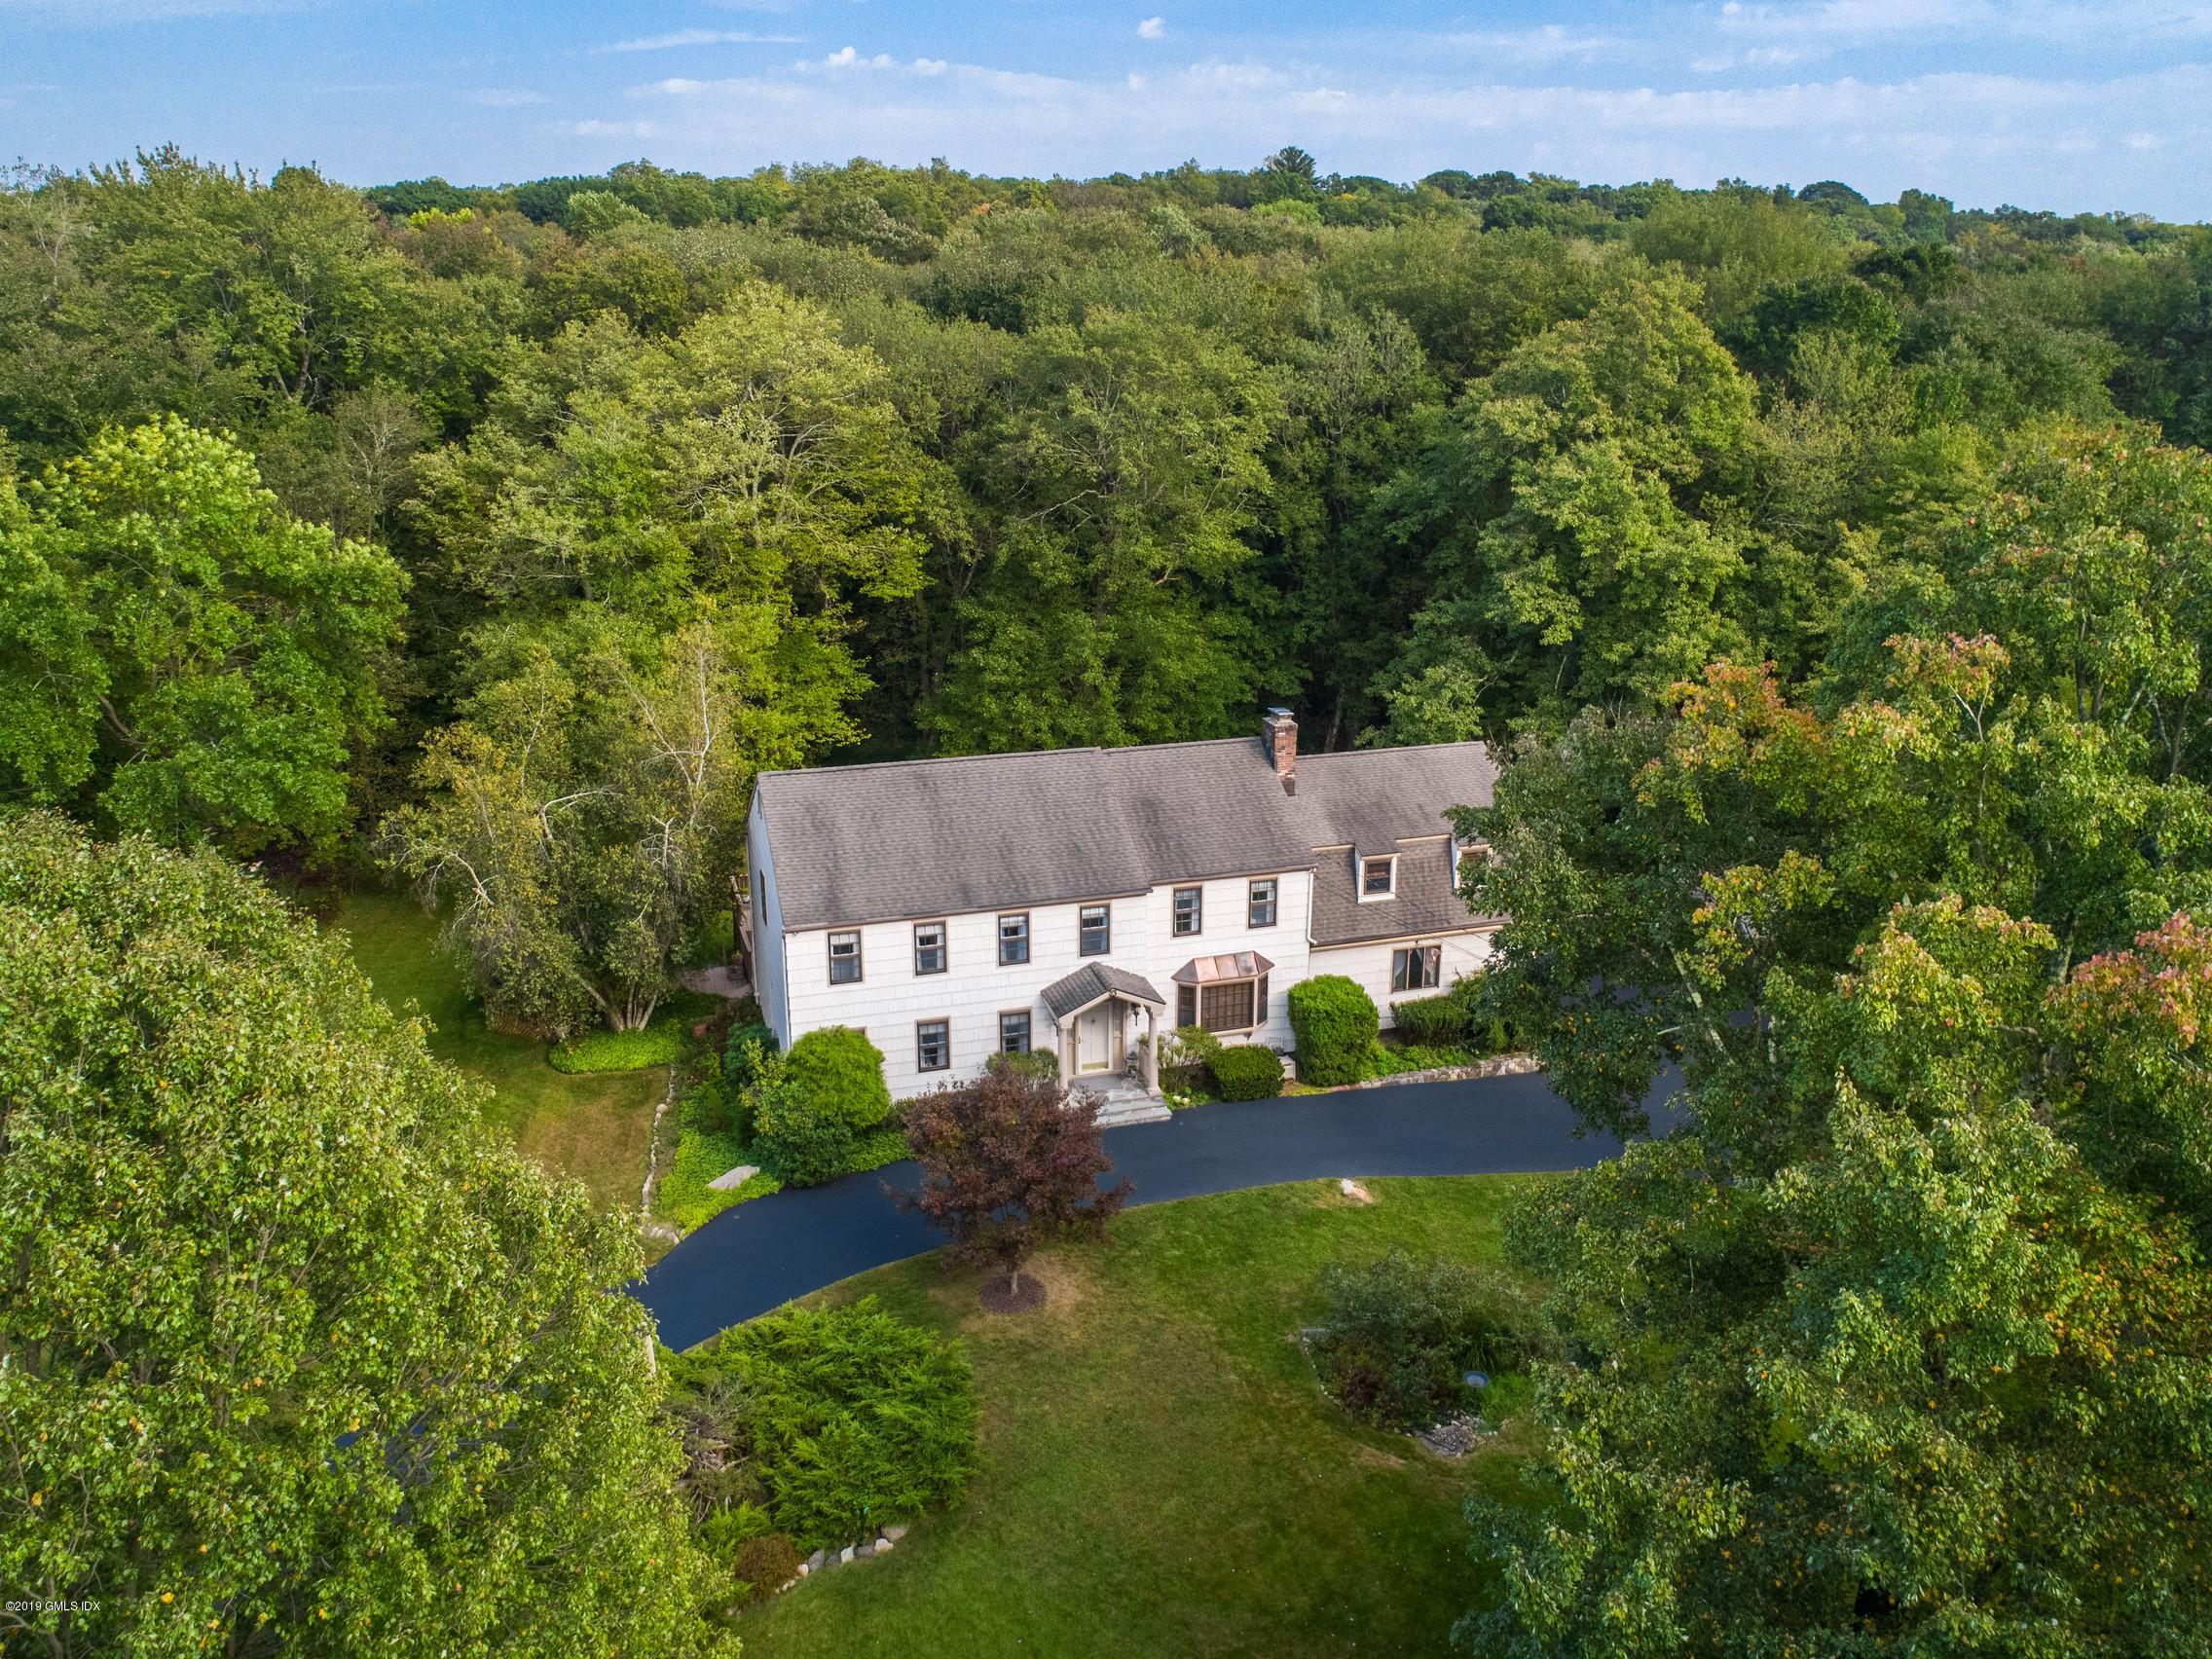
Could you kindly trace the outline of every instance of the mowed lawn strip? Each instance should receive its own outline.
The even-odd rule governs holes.
[[[1324,1262],[1367,1263],[1394,1244],[1473,1263],[1498,1260],[1500,1209],[1526,1176],[1371,1180],[1378,1203],[1358,1205],[1322,1181],[1180,1201],[1124,1213],[1105,1245],[1054,1249],[1035,1265],[1051,1291],[1042,1313],[1002,1319],[977,1308],[975,1273],[943,1274],[935,1256],[872,1271],[819,1293],[823,1302],[875,1294],[893,1310],[965,1339],[983,1409],[982,1470],[954,1510],[920,1524],[891,1556],[810,1580],[740,1620],[748,1654],[759,1659],[973,1656],[1445,1654],[1452,1621],[1486,1596],[1486,1574],[1469,1556],[1460,1499],[1475,1487],[1514,1495],[1523,1425],[1458,1465],[1429,1456],[1407,1438],[1359,1426],[1323,1396],[1291,1334],[1320,1317],[1318,1280]]]
[[[485,1116],[539,1166],[581,1179],[601,1206],[636,1205],[644,1177],[652,1115],[667,1086],[667,1069],[656,1066],[634,1072],[564,1075],[547,1064],[545,1044],[491,1031],[461,966],[438,947],[436,924],[409,895],[364,892],[348,897],[331,925],[349,938],[354,958],[387,1005],[404,1013],[412,1002],[435,1027],[428,1041],[433,1052],[493,1086]]]

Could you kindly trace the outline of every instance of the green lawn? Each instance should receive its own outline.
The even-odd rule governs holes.
[[[490,1031],[462,968],[438,948],[435,925],[411,897],[365,891],[349,897],[329,925],[348,936],[355,959],[386,1002],[404,1013],[412,1004],[434,1027],[428,1043],[435,1053],[483,1079],[496,1090],[486,1114],[524,1153],[544,1167],[581,1179],[602,1206],[636,1205],[643,1181],[653,1112],[667,1085],[666,1068],[612,1074],[563,1075],[547,1065],[543,1044]]]
[[[1011,1320],[980,1311],[973,1273],[946,1277],[935,1257],[874,1271],[821,1293],[836,1301],[873,1292],[896,1311],[965,1339],[983,1405],[982,1471],[953,1510],[921,1523],[891,1556],[810,1580],[740,1619],[748,1659],[1035,1655],[1059,1656],[1444,1654],[1452,1620],[1484,1597],[1484,1571],[1469,1558],[1459,1500],[1469,1490],[1517,1491],[1514,1423],[1494,1446],[1455,1466],[1399,1436],[1358,1426],[1322,1395],[1291,1333],[1318,1316],[1317,1277],[1325,1261],[1369,1261],[1392,1243],[1478,1263],[1496,1260],[1500,1210],[1514,1177],[1373,1180],[1377,1204],[1355,1205],[1322,1181],[1148,1207],[1120,1217],[1107,1245],[1055,1250],[1038,1265],[1051,1294],[1044,1311]]]

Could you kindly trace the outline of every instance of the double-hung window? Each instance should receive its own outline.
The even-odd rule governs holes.
[[[1001,1052],[1009,1053],[1027,1053],[1031,1047],[1031,1015],[1028,1010],[1002,1012],[999,1016]]]
[[[1173,891],[1172,934],[1178,937],[1198,936],[1202,932],[1202,908],[1203,889],[1196,886],[1179,888]]]
[[[1277,881],[1273,878],[1251,880],[1248,889],[1248,927],[1256,929],[1274,926],[1277,914]]]
[[[950,1068],[949,1021],[941,1019],[916,1022],[916,1057],[917,1069],[924,1072],[945,1070]]]
[[[1394,890],[1394,857],[1386,856],[1365,858],[1361,862],[1361,899],[1392,897]]]
[[[829,976],[831,984],[857,983],[863,979],[861,936],[859,931],[831,932],[828,937]]]
[[[913,928],[914,971],[917,976],[941,974],[947,971],[946,924],[940,921],[915,923]]]
[[[1001,966],[1026,964],[1030,958],[1030,919],[1027,912],[1001,914],[998,918],[998,960]]]
[[[1423,990],[1438,988],[1441,980],[1441,946],[1426,945],[1393,950],[1391,983],[1393,992]]]
[[[1079,914],[1079,954],[1085,956],[1105,955],[1111,950],[1111,926],[1110,905],[1103,903],[1082,905]]]

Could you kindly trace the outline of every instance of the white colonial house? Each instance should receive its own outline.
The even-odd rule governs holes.
[[[1198,1024],[1228,1040],[1292,1049],[1286,994],[1297,980],[1337,973],[1363,984],[1389,1021],[1388,1002],[1434,991],[1483,965],[1497,919],[1472,916],[1456,889],[1461,855],[1447,810],[1491,804],[1495,766],[1480,742],[1299,756],[1294,719],[1276,708],[1254,739],[1002,755],[772,772],[760,776],[749,818],[750,889],[742,922],[762,1015],[782,1044],[833,1024],[861,1028],[882,1052],[895,1097],[978,1075],[994,1051],[1055,1051],[1064,1076],[1130,1106],[1157,1092],[1159,1037],[1176,1025]]]

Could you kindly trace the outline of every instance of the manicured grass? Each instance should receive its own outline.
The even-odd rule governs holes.
[[[638,1203],[654,1110],[668,1084],[664,1067],[633,1072],[563,1075],[546,1063],[544,1044],[490,1031],[461,966],[438,949],[435,924],[410,896],[370,891],[349,896],[329,926],[348,937],[355,959],[386,1002],[403,1013],[412,1005],[434,1026],[428,1042],[433,1052],[484,1080],[495,1089],[486,1114],[529,1157],[548,1169],[579,1178],[603,1207]]]
[[[975,1366],[983,1417],[981,1472],[955,1507],[919,1525],[891,1556],[811,1579],[739,1621],[749,1659],[913,1659],[929,1655],[1443,1655],[1454,1619],[1486,1597],[1486,1571],[1470,1558],[1460,1500],[1474,1488],[1514,1494],[1524,1424],[1458,1465],[1431,1456],[1407,1438],[1359,1426],[1323,1396],[1291,1334],[1318,1317],[1321,1265],[1374,1259],[1392,1244],[1484,1264],[1498,1258],[1500,1210],[1520,1177],[1372,1180],[1375,1205],[1356,1205],[1322,1181],[1151,1206],[1120,1217],[1106,1245],[1053,1250],[1037,1265],[1051,1293],[1042,1312],[1002,1319],[977,1309],[976,1274],[943,1275],[935,1257],[875,1271],[820,1293],[828,1301],[874,1293],[893,1310],[962,1338]]]

